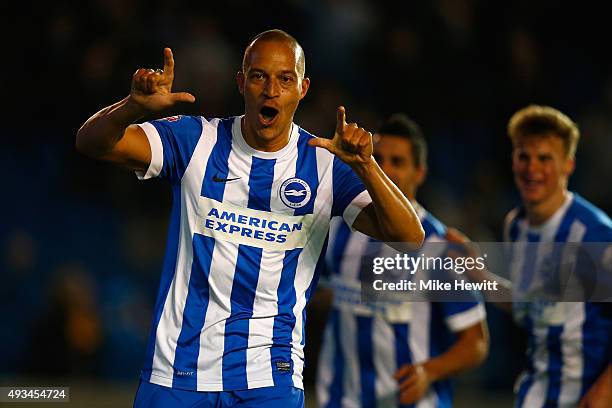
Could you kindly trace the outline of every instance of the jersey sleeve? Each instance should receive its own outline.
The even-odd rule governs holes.
[[[332,182],[333,186],[333,195],[332,216],[342,216],[347,224],[351,229],[355,220],[363,208],[364,208],[372,202],[371,198],[365,186],[361,180],[348,165],[336,157],[334,157]]]
[[[463,330],[486,319],[486,311],[482,302],[441,302],[441,304],[445,318],[445,323],[451,331],[456,332]]]
[[[147,122],[138,125],[146,134],[151,150],[151,163],[145,172],[136,172],[137,177],[142,180],[155,177],[166,178],[172,183],[179,183],[188,165],[197,143],[202,133],[202,119],[198,117],[186,116],[175,116]]]
[[[601,222],[589,227],[583,239],[582,246],[578,252],[575,269],[576,273],[581,281],[584,289],[586,299],[592,299],[596,301],[609,301],[612,297],[612,227],[609,223]]]

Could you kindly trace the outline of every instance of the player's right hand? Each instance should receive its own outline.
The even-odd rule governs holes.
[[[174,77],[174,61],[172,52],[170,48],[164,48],[164,68],[155,70],[141,68],[137,70],[133,76],[131,85],[130,100],[138,105],[147,112],[155,112],[169,108],[180,102],[188,102],[192,103],[196,100],[192,94],[184,92],[172,93],[172,85]]]

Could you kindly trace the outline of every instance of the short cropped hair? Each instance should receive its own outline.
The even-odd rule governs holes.
[[[427,145],[423,134],[420,127],[416,122],[412,120],[406,115],[402,113],[397,113],[390,116],[379,128],[377,133],[383,135],[392,135],[401,137],[406,139],[411,143],[413,159],[415,166],[427,166]]]
[[[514,146],[519,139],[529,137],[539,137],[549,135],[557,137],[563,141],[567,158],[574,158],[580,136],[578,126],[568,116],[556,109],[549,106],[534,105],[530,105],[518,111],[511,117],[507,128],[508,134]]]
[[[253,37],[246,48],[244,53],[242,67],[242,71],[245,73],[251,49],[257,41],[273,41],[286,42],[297,51],[297,65],[299,74],[303,77],[305,74],[305,55],[302,47],[296,39],[285,31],[278,29],[272,29],[260,33]]]

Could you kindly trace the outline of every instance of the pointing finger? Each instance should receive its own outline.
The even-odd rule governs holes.
[[[309,145],[313,147],[318,147],[323,148],[333,153],[332,148],[333,144],[331,140],[323,138],[315,137],[316,138],[311,138],[308,142]]]
[[[342,134],[343,130],[346,125],[346,118],[345,109],[343,106],[339,106],[337,110],[337,118],[336,133],[341,134]]]
[[[164,51],[164,71],[166,75],[172,78],[173,78],[174,72],[174,63],[173,54],[170,48],[165,48]]]
[[[175,102],[186,102],[191,103],[195,102],[195,98],[192,94],[185,92],[178,92],[180,93],[175,93],[171,94],[172,97]]]

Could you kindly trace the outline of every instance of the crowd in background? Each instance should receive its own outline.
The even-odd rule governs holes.
[[[139,67],[161,68],[163,46],[172,47],[176,59],[175,89],[196,95],[196,103],[179,113],[216,117],[242,114],[242,100],[235,85],[235,73],[240,69],[243,49],[256,33],[271,28],[282,28],[299,39],[306,53],[306,72],[313,83],[294,121],[318,136],[332,136],[337,105],[346,105],[348,118],[373,131],[389,113],[404,111],[421,125],[429,144],[429,176],[418,199],[446,224],[460,228],[476,241],[500,241],[503,215],[518,203],[510,168],[510,146],[505,127],[512,112],[530,103],[547,104],[562,110],[578,122],[583,136],[577,152],[577,170],[569,185],[611,215],[612,204],[612,58],[606,48],[607,17],[594,6],[566,7],[555,1],[490,2],[482,0],[444,0],[409,2],[371,2],[363,0],[296,0],[264,2],[229,0],[222,2],[100,0],[86,2],[47,2],[28,12],[9,13],[4,51],[5,93],[10,106],[3,119],[0,169],[3,179],[0,232],[0,314],[3,322],[0,331],[0,377],[19,374],[78,375],[135,381],[144,353],[162,260],[170,203],[170,188],[157,180],[140,184],[132,174],[80,156],[74,148],[76,130],[93,112],[129,94],[131,74]],[[492,385],[506,386],[512,379],[522,340],[510,327],[511,321],[491,312],[492,349],[481,379]],[[312,339],[317,340],[318,320],[314,318]],[[306,381],[312,381],[312,370],[306,369]],[[492,369],[505,363],[506,372]]]

